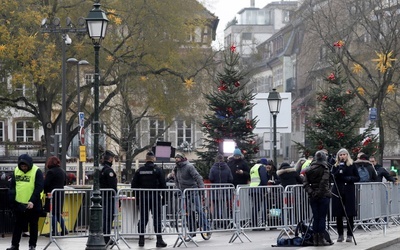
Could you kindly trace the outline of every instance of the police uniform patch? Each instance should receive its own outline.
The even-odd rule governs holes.
[[[111,171],[109,174],[110,177],[113,177],[114,175],[113,171],[112,173]]]

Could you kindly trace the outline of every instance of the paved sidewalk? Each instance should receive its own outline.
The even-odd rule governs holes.
[[[280,232],[279,230],[274,230],[270,231],[246,231],[246,234],[250,240],[250,242],[243,234],[232,243],[228,243],[233,233],[224,232],[214,233],[211,239],[207,241],[203,240],[199,234],[194,238],[200,247],[198,247],[192,242],[187,242],[187,247],[182,244],[180,249],[196,249],[219,250],[225,249],[234,250],[244,250],[287,249],[317,249],[317,247],[271,247],[276,244],[276,239]],[[400,227],[392,227],[387,229],[386,236],[383,235],[383,231],[373,229],[372,232],[366,232],[360,229],[355,232],[355,236],[357,244],[351,243],[335,243],[334,245],[325,247],[323,249],[339,250],[344,249],[352,250],[355,249],[363,249],[376,250],[400,242]],[[63,250],[84,250],[86,247],[87,238],[65,238],[63,239],[58,239],[57,242]],[[146,239],[145,247],[138,247],[137,240],[131,239],[127,241],[132,249],[157,249],[155,246],[156,240],[153,236],[152,239]],[[10,246],[11,236],[7,234],[5,238],[0,238],[0,250],[4,250]],[[37,250],[43,249],[49,243],[49,238],[40,236],[38,242]],[[175,236],[165,236],[163,240],[169,244],[165,249],[172,249],[177,237]],[[28,238],[22,238],[20,248],[22,250],[28,249]],[[130,249],[122,240],[119,244],[119,248],[122,250]],[[53,243],[46,249],[51,250],[56,250],[59,248]],[[332,238],[334,241],[337,237],[332,234]],[[118,249],[115,245],[112,249]],[[242,239],[243,243],[239,240]]]

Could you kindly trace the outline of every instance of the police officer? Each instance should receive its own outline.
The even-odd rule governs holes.
[[[139,202],[140,216],[140,220],[138,223],[138,233],[145,233],[145,229],[148,222],[149,213],[150,209],[153,216],[153,223],[154,229],[157,234],[161,233],[161,225],[162,201],[161,203],[162,198],[159,192],[153,191],[144,190],[139,192],[136,196]],[[163,170],[154,164],[155,156],[153,152],[149,151],[146,155],[146,163],[136,171],[132,180],[131,186],[132,188],[153,189],[165,189],[167,188],[164,174]],[[157,236],[156,247],[166,247],[167,245],[163,240],[161,234]],[[139,235],[139,246],[143,247],[145,242],[144,235]]]
[[[117,177],[112,167],[113,162],[115,155],[112,151],[106,150],[102,156],[102,166],[100,176],[100,188],[107,189],[114,189],[117,193]],[[113,217],[115,210],[115,205],[116,203],[114,199],[113,195],[111,195],[110,191],[102,192],[103,216],[103,231],[105,243],[112,245],[115,243],[110,240],[111,227],[113,222]]]

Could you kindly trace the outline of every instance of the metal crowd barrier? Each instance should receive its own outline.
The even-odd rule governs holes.
[[[9,203],[8,188],[0,188],[0,229],[1,237],[4,238],[6,233],[12,232],[13,228],[12,218],[13,219],[11,208]]]
[[[398,226],[400,225],[400,219],[399,221],[400,213],[400,185],[396,185],[392,183],[386,183],[386,186],[388,190],[389,208],[389,221]]]
[[[235,214],[235,219],[236,231],[235,235],[231,238],[230,242],[234,241],[237,237],[242,234],[250,241],[249,237],[244,232],[245,229],[258,230],[275,229],[284,227],[283,221],[284,217],[283,212],[285,208],[284,205],[284,191],[283,186],[277,185],[275,186],[261,186],[257,187],[243,186],[238,186],[236,191]]]
[[[90,210],[91,204],[92,189],[55,189],[47,196],[50,201],[50,211],[45,219],[44,226],[41,231],[41,235],[49,236],[49,243],[45,246],[44,250],[48,248],[53,243],[61,250],[61,246],[58,244],[57,239],[62,238],[74,238],[89,237]],[[110,227],[110,233],[105,233],[104,236],[109,236],[113,239],[116,239],[117,230],[116,229],[116,223],[113,223],[114,219],[118,214],[118,210],[116,208],[116,192],[112,189],[101,189],[103,212],[102,221],[103,223],[102,228]],[[66,230],[62,229],[65,225]]]
[[[121,210],[118,216],[118,224],[117,241],[122,240],[129,247],[130,247],[126,239],[131,238],[138,238],[139,235],[144,235],[148,237],[151,235],[182,235],[182,229],[180,226],[182,223],[182,214],[178,213],[179,202],[181,195],[181,191],[177,189],[121,189],[118,191],[118,195],[121,205]],[[154,227],[158,221],[161,225],[161,229],[158,233]],[[158,219],[154,218],[154,216],[160,214],[160,218]],[[147,226],[144,225],[147,218]],[[158,205],[161,201],[161,206]]]
[[[124,188],[119,190],[117,194],[111,189],[102,189],[102,203],[104,213],[113,215],[103,221],[103,227],[111,227],[110,233],[104,235],[112,238],[115,242],[122,241],[129,247],[127,239],[136,238],[141,235],[148,237],[155,235],[177,235],[174,247],[186,244],[186,239],[197,245],[193,238],[195,234],[200,234],[207,238],[212,233],[231,231],[232,235],[228,242],[233,242],[242,235],[251,241],[245,233],[246,230],[263,230],[276,228],[289,235],[300,220],[309,221],[312,217],[307,194],[301,185],[292,185],[285,188],[279,185],[274,186],[251,187],[246,185],[235,188],[229,184],[207,184],[205,188],[187,189],[183,192],[170,185],[168,189],[136,189]],[[90,212],[92,189],[54,189],[50,196],[51,210],[40,232],[43,235],[49,234],[49,242],[44,249],[54,242],[60,250],[62,246],[56,241],[60,238],[89,237],[89,230]],[[358,214],[355,220],[355,228],[360,227],[365,230],[382,229],[384,234],[389,223],[395,226],[399,225],[400,209],[400,186],[389,183],[356,183],[356,197]],[[0,203],[0,220],[11,219],[11,212],[8,205]],[[160,214],[161,231],[154,230],[153,221],[153,214]],[[58,222],[56,229],[51,221],[62,217],[68,230],[64,231]],[[145,215],[151,213],[145,230],[139,228],[139,222],[145,219]],[[331,230],[335,224],[330,207],[328,225]],[[5,197],[7,189],[0,189],[2,200],[9,201]],[[0,229],[7,231],[2,227],[13,223],[2,223]]]
[[[354,220],[354,230],[360,227],[365,230],[370,231],[370,226],[374,226],[378,229],[383,229],[386,234],[387,219],[389,215],[389,206],[388,191],[386,185],[381,182],[368,182],[366,183],[355,183],[356,191],[356,195],[357,215]]]

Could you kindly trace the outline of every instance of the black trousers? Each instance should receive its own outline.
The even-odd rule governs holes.
[[[103,197],[103,203],[102,201],[103,211],[103,234],[105,235],[109,235],[111,232],[111,230],[114,218],[115,206],[115,202],[114,197]],[[109,240],[109,236],[104,236],[105,240],[107,241]]]
[[[153,224],[155,233],[161,233],[162,221],[161,222],[162,207],[161,200],[156,198],[145,197],[141,198],[139,203],[140,219],[138,223],[138,232],[141,233],[145,233],[145,229],[147,225],[149,218],[149,212],[151,211],[153,218]]]
[[[33,246],[36,247],[38,236],[38,226],[39,214],[36,210],[28,209],[23,212],[24,211],[14,211],[15,222],[12,239],[12,245],[18,247],[21,239],[21,235],[24,230],[26,228],[27,223],[29,227],[30,238],[29,236],[29,246]]]

